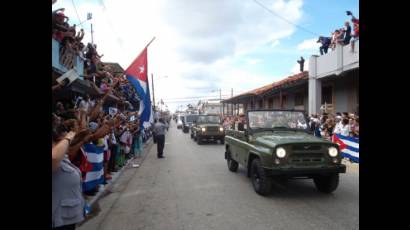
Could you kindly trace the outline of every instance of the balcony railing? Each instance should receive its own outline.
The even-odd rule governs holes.
[[[359,39],[355,43],[354,52],[351,51],[351,44],[342,46],[338,44],[334,51],[330,51],[326,54],[318,57],[316,65],[316,78],[320,78],[336,74],[337,75],[345,71],[359,67]]]
[[[52,67],[58,70],[63,73],[67,72],[69,70],[74,68],[79,75],[81,79],[83,79],[84,71],[84,63],[83,61],[74,51],[62,46],[61,45],[57,40],[53,39],[52,40]]]

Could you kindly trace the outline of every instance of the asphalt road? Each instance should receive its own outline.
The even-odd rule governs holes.
[[[190,139],[190,136],[177,129],[173,122],[166,139],[164,155],[167,159],[156,159],[156,144],[152,148],[139,169],[129,169],[115,185],[111,193],[100,200],[99,205],[101,209],[97,216],[80,226],[80,230],[97,230],[154,229],[162,230],[185,229],[199,230],[206,229],[228,230],[273,229],[359,229],[359,172],[350,170],[345,174],[341,174],[339,187],[334,193],[329,195],[320,193],[316,190],[312,180],[293,180],[284,185],[276,184],[271,195],[267,197],[260,196],[255,193],[244,168],[240,167],[237,173],[233,173],[228,170],[224,156],[224,147],[220,144],[208,144],[198,145]]]

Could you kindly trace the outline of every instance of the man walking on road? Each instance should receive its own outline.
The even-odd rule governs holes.
[[[155,137],[157,144],[157,157],[160,158],[164,158],[163,153],[164,146],[165,142],[165,132],[166,126],[162,118],[160,118],[159,121],[154,124],[154,129]]]

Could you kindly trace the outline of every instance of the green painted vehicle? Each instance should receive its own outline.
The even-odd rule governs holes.
[[[309,133],[307,125],[307,121],[303,111],[287,110],[252,110],[247,112],[246,121],[247,127],[244,131],[230,130],[226,130],[225,143],[225,157],[229,170],[233,172],[237,172],[239,164],[247,169],[247,174],[251,179],[255,191],[261,195],[268,195],[271,191],[273,181],[284,182],[290,179],[313,179],[317,189],[322,192],[327,193],[331,193],[337,188],[339,181],[339,173],[346,173],[346,166],[341,163],[342,158],[337,144],[314,136]]]
[[[193,125],[191,129],[191,138],[193,138],[199,145],[203,143],[205,141],[215,141],[219,140],[222,144],[224,144],[225,132],[223,127],[221,123],[221,119],[219,115],[199,115]]]

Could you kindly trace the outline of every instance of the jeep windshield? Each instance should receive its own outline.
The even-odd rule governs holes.
[[[197,119],[198,115],[187,115],[186,118],[186,122],[192,123],[193,122]]]
[[[305,117],[303,113],[298,111],[248,111],[249,121],[249,125],[250,129],[255,130],[307,130],[307,125]]]
[[[197,123],[210,123],[218,124],[222,123],[220,121],[220,117],[216,115],[214,116],[198,116],[197,121]]]

